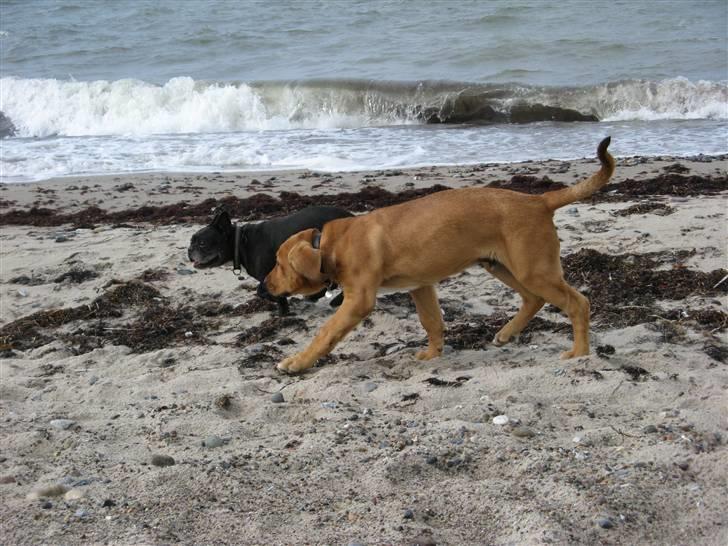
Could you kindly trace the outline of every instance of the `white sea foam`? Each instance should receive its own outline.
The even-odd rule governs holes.
[[[216,85],[199,84],[190,78],[173,78],[162,87],[135,80],[80,82],[49,79],[27,79],[3,78],[0,82],[0,108],[13,122],[21,136],[42,137],[52,135],[76,136],[81,135],[139,135],[217,132],[269,128],[270,124],[275,125],[275,120],[268,119],[257,97],[248,86]]]
[[[326,171],[391,168],[437,164],[520,161],[527,159],[566,159],[592,155],[594,143],[611,133],[617,155],[679,155],[725,153],[728,148],[726,122],[728,118],[725,82],[691,82],[682,78],[657,82],[630,81],[578,88],[468,85],[451,82],[398,83],[349,81],[247,83],[211,83],[176,77],[160,87],[136,80],[82,82],[5,77],[0,80],[0,108],[18,129],[15,137],[3,139],[0,160],[1,181],[27,181],[69,175],[149,171],[250,170],[305,168]],[[599,115],[602,123],[565,123],[495,124],[478,126],[418,124],[416,113],[426,108],[445,109],[445,105],[473,106],[471,101],[506,110],[515,102],[540,103]]]
[[[636,81],[596,87],[595,102],[605,104],[604,121],[637,120],[649,121],[675,119],[728,119],[728,82],[718,82],[704,81],[692,82],[684,78],[675,78],[658,82]]]
[[[658,82],[629,81],[579,88],[545,88],[522,86],[495,86],[482,84],[423,82],[399,83],[347,81],[309,82],[275,82],[266,84],[228,83],[209,83],[186,77],[175,78],[160,86],[136,80],[100,81],[85,82],[5,77],[0,80],[0,109],[14,124],[20,137],[103,135],[129,135],[223,133],[243,131],[348,128],[416,123],[423,112],[453,105],[466,115],[484,105],[506,113],[513,103],[539,103],[595,115],[603,120],[728,119],[728,82],[694,82],[679,77]]]
[[[8,77],[0,79],[0,109],[12,120],[20,136],[138,135],[229,132],[256,130],[284,130],[300,128],[335,128],[365,126],[394,120],[390,118],[374,120],[364,111],[351,107],[344,93],[314,93],[296,86],[276,86],[257,90],[247,84],[197,82],[188,77],[173,78],[161,87],[136,80],[79,82],[50,79],[21,79]]]
[[[13,138],[2,140],[0,159],[0,182],[23,182],[60,176],[133,172],[236,171],[305,168],[322,171],[349,171],[438,165],[593,157],[595,144],[606,135],[612,135],[611,149],[616,156],[720,154],[728,152],[725,122],[713,120],[648,121],[628,121],[589,123],[475,126],[416,126],[339,129],[309,129],[168,135]]]

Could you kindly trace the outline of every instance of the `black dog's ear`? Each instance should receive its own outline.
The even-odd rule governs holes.
[[[228,212],[224,209],[220,207],[215,210],[215,214],[212,221],[210,225],[225,234],[231,233],[233,229],[230,216]]]

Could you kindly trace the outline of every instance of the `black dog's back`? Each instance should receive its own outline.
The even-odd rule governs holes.
[[[276,240],[276,249],[291,236],[306,229],[315,228],[321,230],[325,224],[332,220],[340,218],[353,216],[351,213],[335,207],[327,206],[313,206],[301,210],[286,217],[273,219],[267,222]]]
[[[276,262],[276,253],[281,244],[291,236],[306,229],[315,228],[321,230],[326,223],[335,219],[352,216],[352,214],[339,208],[327,206],[311,206],[285,217],[271,219],[257,224],[247,224],[245,232],[245,240],[242,251],[245,255],[244,260],[246,271],[261,283],[267,274],[272,270]]]

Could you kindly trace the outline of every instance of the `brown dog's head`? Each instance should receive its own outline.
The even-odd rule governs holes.
[[[279,247],[276,257],[276,264],[264,280],[265,287],[272,296],[287,296],[293,294],[311,295],[321,291],[325,286],[325,276],[321,271],[322,259],[320,249],[313,249],[312,242],[314,237],[318,230],[314,229],[309,229],[295,234],[289,238]]]

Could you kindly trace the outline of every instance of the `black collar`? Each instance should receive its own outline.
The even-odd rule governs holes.
[[[234,249],[233,272],[236,275],[240,276],[242,271],[241,265],[240,254],[240,248],[244,238],[245,224],[239,224],[235,223],[234,242]]]
[[[325,278],[325,282],[327,289],[331,289],[331,287],[334,283],[330,277],[326,270],[326,259],[321,249],[321,244],[322,232],[318,230],[315,230],[312,240],[312,247],[315,249],[320,250],[321,258],[321,262],[320,271]]]

